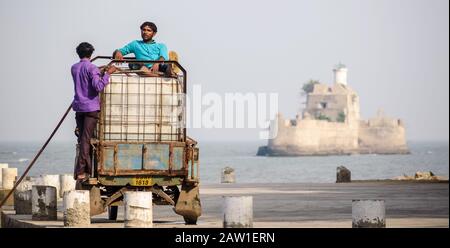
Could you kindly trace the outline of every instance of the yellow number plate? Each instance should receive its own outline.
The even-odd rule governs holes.
[[[131,183],[133,187],[134,186],[151,186],[152,184],[152,179],[150,178],[133,178]]]

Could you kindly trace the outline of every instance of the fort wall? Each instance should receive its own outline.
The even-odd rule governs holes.
[[[359,98],[356,92],[347,85],[346,78],[347,69],[341,64],[334,69],[335,75],[335,83],[330,86],[323,84],[314,84],[312,91],[308,93],[305,109],[293,120],[285,119],[281,114],[277,115],[277,119],[273,121],[270,126],[271,137],[275,138],[268,140],[268,145],[260,148],[257,155],[284,156],[349,154],[362,153],[395,154],[409,153],[406,142],[404,125],[401,120],[385,116],[381,110],[373,119],[361,120]]]

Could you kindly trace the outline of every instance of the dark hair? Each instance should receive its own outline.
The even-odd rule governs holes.
[[[91,57],[91,56],[95,49],[94,48],[90,43],[86,42],[82,42],[77,46],[76,51],[81,60],[81,58],[84,58]]]
[[[156,33],[157,31],[157,26],[152,22],[144,22],[140,27],[141,31],[145,26],[151,27],[149,28],[153,30],[152,31]]]

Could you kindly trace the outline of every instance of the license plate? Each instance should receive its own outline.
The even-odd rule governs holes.
[[[133,178],[131,184],[133,186],[151,186],[152,184],[152,179],[150,178]]]

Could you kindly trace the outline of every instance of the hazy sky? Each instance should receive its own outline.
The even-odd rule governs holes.
[[[159,30],[156,39],[180,54],[180,62],[189,72],[189,84],[200,84],[203,91],[224,94],[228,92],[279,92],[279,109],[285,116],[294,118],[300,107],[299,91],[302,83],[312,78],[332,84],[332,67],[340,61],[348,66],[348,84],[359,93],[362,118],[374,116],[378,108],[383,108],[388,116],[401,118],[405,122],[408,140],[449,140],[449,0],[343,0],[215,1],[200,0],[182,1],[97,1],[87,0],[67,1],[53,0],[27,1],[19,0],[11,1],[1,0],[0,4],[1,52],[3,58],[0,63],[0,141],[21,141],[28,140],[45,141],[72,100],[74,90],[69,67],[79,60],[74,49],[81,41],[88,41],[96,47],[95,55],[110,55],[113,50],[135,39],[140,39],[139,25],[146,20],[156,22]],[[258,140],[258,129],[191,129],[189,135],[200,141],[213,140]],[[61,141],[73,140],[74,116],[72,112],[54,139]]]

